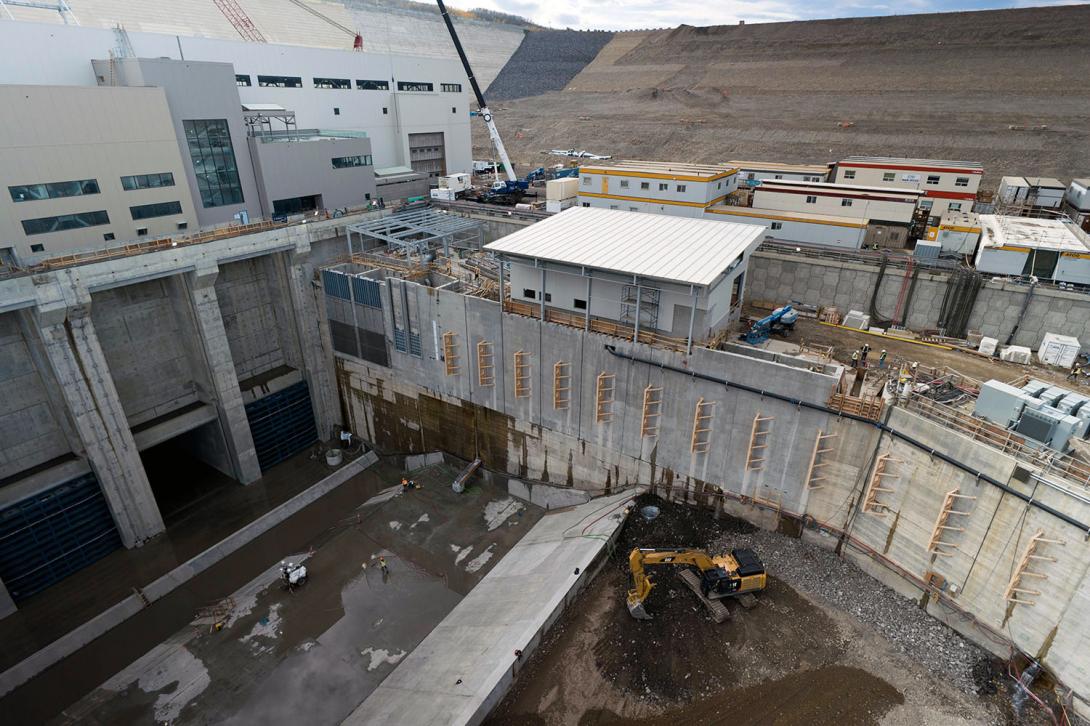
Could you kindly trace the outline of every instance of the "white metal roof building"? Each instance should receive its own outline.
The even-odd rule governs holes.
[[[694,218],[700,218],[708,206],[720,202],[737,189],[738,180],[737,169],[726,164],[699,164],[647,161],[621,160],[613,164],[588,164],[581,167],[578,191],[578,202],[583,207],[653,213]]]
[[[991,274],[1028,276],[1033,275],[1040,279],[1085,285],[1090,284],[1090,237],[1068,220],[993,215],[980,215],[981,240],[976,259],[977,270]]]
[[[761,226],[610,210],[576,207],[562,212],[485,246],[510,264],[510,296],[515,312],[532,305],[532,315],[548,318],[549,309],[583,318],[588,329],[592,319],[610,320],[632,327],[634,336],[642,329],[680,337],[706,333],[728,324],[735,317],[742,300],[744,275],[748,258],[766,234]]]

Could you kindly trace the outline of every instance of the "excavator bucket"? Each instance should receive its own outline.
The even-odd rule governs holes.
[[[647,612],[642,601],[634,601],[630,599],[627,602],[629,612],[635,619],[648,620],[654,619]]]

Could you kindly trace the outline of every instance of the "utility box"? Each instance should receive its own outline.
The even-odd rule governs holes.
[[[549,213],[559,213],[559,212],[574,206],[577,200],[576,198],[568,198],[559,200],[547,199],[545,209]]]
[[[1008,384],[999,381],[992,380],[982,383],[974,411],[974,415],[1004,427],[1009,427],[1021,417],[1028,395],[1023,391]]]
[[[1042,363],[1070,369],[1076,361],[1081,350],[1081,345],[1076,337],[1053,333],[1046,333],[1038,350],[1038,358]]]

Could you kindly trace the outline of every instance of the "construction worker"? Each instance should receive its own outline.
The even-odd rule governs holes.
[[[851,359],[851,367],[854,369],[858,367],[859,363],[860,352],[857,350],[852,353]]]
[[[1080,362],[1076,362],[1072,367],[1068,375],[1067,376],[1067,380],[1078,380],[1082,373],[1082,366]]]
[[[880,353],[879,362],[879,368],[884,369],[886,365],[887,351],[883,349]]]
[[[869,344],[864,344],[861,349],[861,362],[865,367],[867,359],[870,349]]]
[[[381,572],[384,576],[389,574],[388,566],[383,555],[378,558]]]

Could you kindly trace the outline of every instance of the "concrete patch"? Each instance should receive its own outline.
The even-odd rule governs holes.
[[[492,544],[467,564],[466,571],[472,573],[476,572],[479,570],[492,558],[495,545]]]
[[[456,554],[455,561],[455,565],[460,564],[463,559],[472,551],[472,546],[461,547],[451,543],[450,547]]]
[[[424,513],[409,527],[414,529],[417,525],[429,522],[430,520],[428,513]]]
[[[172,691],[160,694],[154,705],[154,719],[160,723],[171,723],[176,720],[185,706],[200,695],[210,685],[210,677],[203,663],[195,657],[184,647],[176,651],[174,657],[162,664],[166,667],[141,676],[137,684],[145,693],[155,693],[172,685],[176,686]]]
[[[484,511],[484,517],[487,529],[491,531],[496,529],[504,523],[507,519],[521,510],[525,509],[525,505],[520,503],[510,496],[506,498],[492,501],[486,504]]]
[[[395,520],[388,523],[390,529],[396,531],[401,529],[403,523]]]
[[[587,503],[590,499],[590,494],[585,491],[573,489],[563,489],[542,485],[534,485],[531,494],[530,502],[546,509],[555,509],[572,506],[576,506]]]
[[[264,618],[258,621],[247,635],[241,637],[240,641],[244,643],[250,643],[252,648],[257,649],[264,649],[259,643],[253,641],[257,638],[270,639],[274,639],[278,637],[280,633],[279,627],[281,622],[280,611],[281,603],[273,603],[270,607],[269,614]]]

